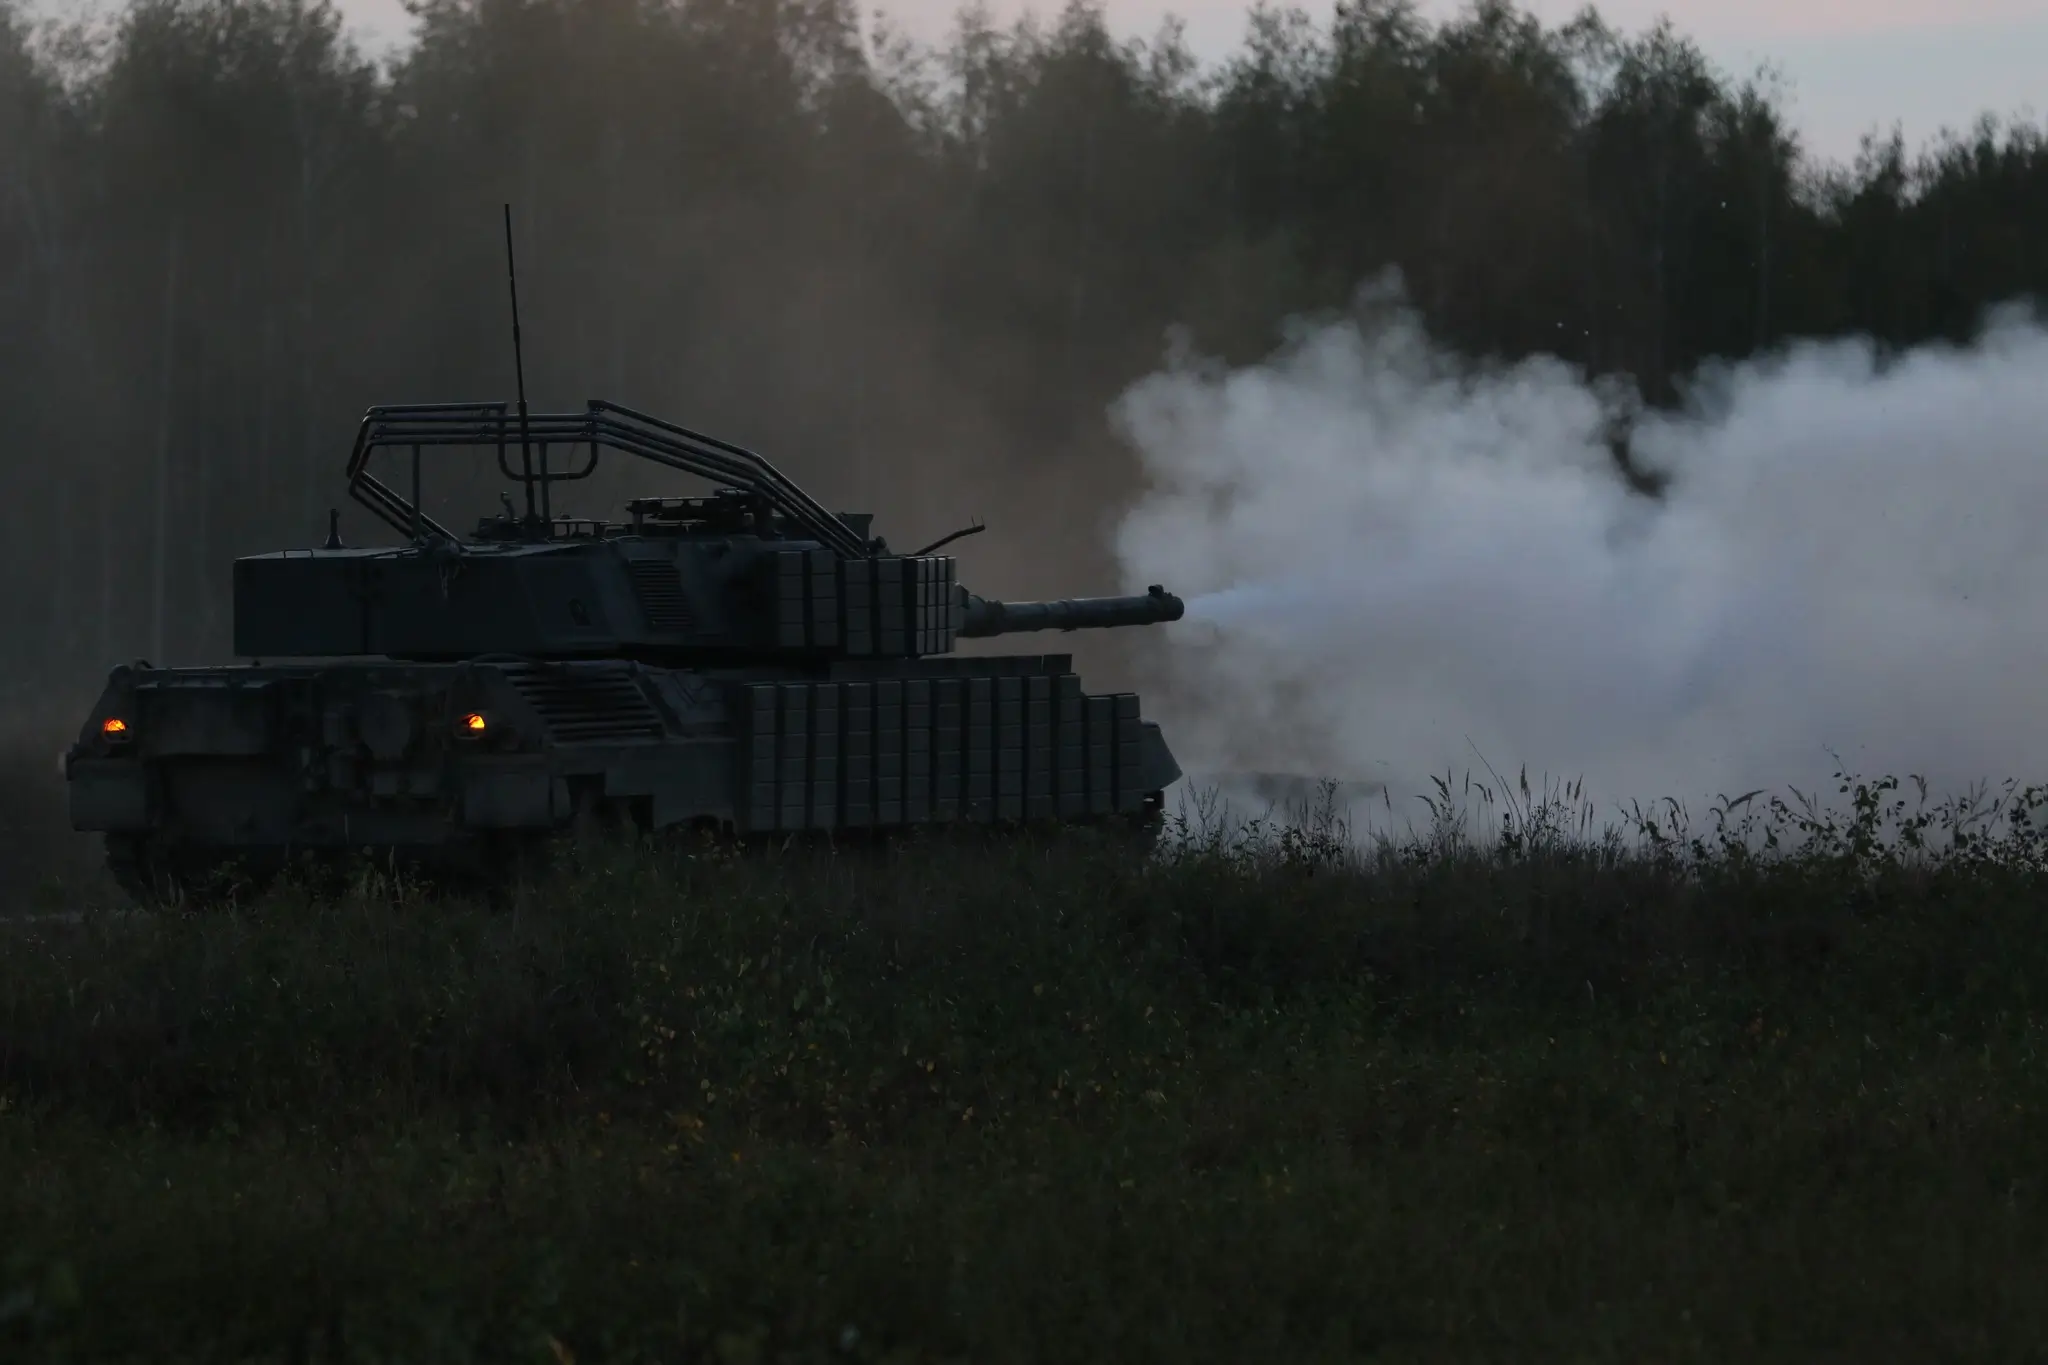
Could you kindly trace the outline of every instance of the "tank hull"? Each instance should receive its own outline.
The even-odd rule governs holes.
[[[106,834],[113,871],[138,899],[158,899],[223,864],[268,868],[300,853],[370,852],[471,871],[499,864],[506,850],[549,838],[595,816],[653,831],[704,826],[743,836],[905,830],[924,825],[1152,818],[1180,770],[1155,723],[1141,719],[1135,694],[1087,695],[1065,654],[838,662],[813,670],[669,668],[618,659],[543,663],[498,658],[438,664],[372,659],[171,669],[117,668],[65,761],[73,827]]]

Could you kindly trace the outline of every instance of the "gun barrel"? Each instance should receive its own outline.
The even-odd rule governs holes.
[[[970,638],[1049,629],[1065,631],[1151,624],[1180,620],[1185,611],[1184,601],[1155,584],[1144,595],[1133,596],[1006,602],[965,593],[966,609],[959,636]]]

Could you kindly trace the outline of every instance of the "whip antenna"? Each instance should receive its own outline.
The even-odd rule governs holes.
[[[523,359],[516,277],[516,261],[514,256],[511,207],[509,202],[504,204],[504,223],[511,305],[512,328],[522,463],[527,518],[530,523],[536,518],[533,472],[528,422],[528,407],[523,374]]]

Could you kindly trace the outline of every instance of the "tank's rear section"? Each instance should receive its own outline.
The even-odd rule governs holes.
[[[466,867],[491,853],[504,836],[559,829],[598,797],[671,818],[716,809],[726,798],[733,745],[720,723],[725,709],[718,695],[619,661],[555,666],[360,662],[312,666],[116,671],[68,759],[74,827],[106,832],[117,875],[183,882],[232,860],[262,870],[299,851],[377,851]]]

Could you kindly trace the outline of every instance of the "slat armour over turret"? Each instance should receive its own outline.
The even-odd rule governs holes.
[[[406,540],[396,548],[295,550],[246,558],[234,565],[236,652],[244,657],[291,658],[367,655],[426,661],[505,653],[531,659],[626,658],[674,666],[877,658],[910,659],[949,654],[958,638],[1050,629],[1110,628],[1179,619],[1181,602],[1156,586],[1147,596],[1005,603],[970,594],[957,581],[957,559],[948,555],[897,555],[867,533],[871,516],[828,512],[760,455],[609,402],[592,400],[582,413],[528,414],[523,429],[504,403],[374,408],[362,423],[347,468],[349,493]],[[725,482],[708,496],[634,499],[621,523],[556,516],[554,486],[589,479],[606,452],[620,452],[687,474]],[[461,538],[423,511],[424,456],[452,448],[483,450],[524,493],[524,511],[511,503]],[[372,458],[391,450],[410,463],[409,495],[375,477]]]
[[[893,554],[864,514],[831,512],[756,452],[606,401],[575,412],[533,413],[503,402],[377,407],[364,416],[346,466],[347,492],[393,532],[395,544],[352,548],[331,532],[322,546],[244,557],[232,567],[236,665],[116,668],[66,760],[74,826],[107,834],[110,866],[140,900],[182,896],[229,863],[262,873],[293,851],[370,851],[491,872],[509,842],[543,838],[585,817],[613,817],[649,829],[712,825],[742,835],[901,829],[934,822],[1124,819],[1153,829],[1179,766],[1133,694],[1086,695],[1067,655],[960,655],[959,639],[1175,622],[1185,608],[1160,586],[1132,596],[1005,603],[968,592],[951,554]],[[556,497],[619,455],[709,483],[702,495],[635,497],[617,520],[564,515]],[[464,535],[427,514],[425,496],[460,452],[519,488]]]

